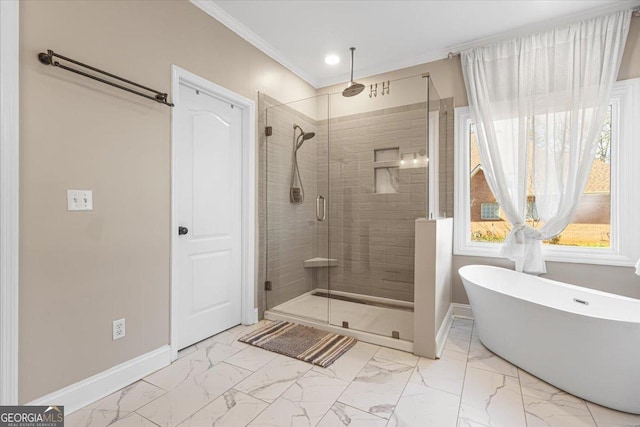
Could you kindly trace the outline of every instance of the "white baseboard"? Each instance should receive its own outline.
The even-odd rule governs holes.
[[[120,364],[100,373],[42,397],[28,403],[28,405],[64,405],[65,414],[69,414],[102,398],[131,384],[156,371],[170,364],[170,346],[166,345],[157,349]]]
[[[446,341],[450,330],[453,323],[454,316],[453,311],[453,304],[451,304],[446,314],[442,324],[440,328],[437,333],[435,340],[436,340],[436,358],[440,358],[445,346]]]
[[[459,317],[464,318],[473,319],[473,315],[471,307],[469,304],[452,303],[451,305],[453,309],[453,316],[455,317]]]

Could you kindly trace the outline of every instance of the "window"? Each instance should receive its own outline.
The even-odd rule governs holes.
[[[532,199],[527,201],[527,207],[526,220],[531,222],[540,220],[539,219],[539,218],[536,207],[534,198],[530,198]]]
[[[611,152],[611,123],[614,106],[610,104],[587,185],[578,206],[573,220],[561,234],[543,242],[545,244],[569,246],[596,247],[610,247],[610,223],[611,203],[610,190],[611,172],[610,168]],[[503,242],[510,230],[510,225],[500,219],[499,204],[485,202],[495,200],[481,170],[479,150],[473,123],[469,127],[469,146],[470,194],[471,212],[470,233],[472,241],[484,241]],[[538,229],[541,225],[536,206],[533,185],[533,178],[529,175],[528,196],[526,219],[528,225]],[[480,219],[474,214],[474,206],[480,204]],[[499,221],[488,228],[486,220]],[[533,145],[532,139],[529,144]]]
[[[500,207],[498,203],[492,202],[490,203],[481,203],[481,220],[500,220]],[[473,234],[473,227],[472,232]]]
[[[640,208],[640,167],[640,147],[633,143],[638,140],[638,126],[633,118],[640,116],[640,78],[619,82],[615,85],[608,114],[599,141],[590,177],[571,224],[559,235],[544,242],[545,259],[555,261],[620,265],[633,265],[640,254],[640,230],[632,213]],[[500,247],[510,230],[510,225],[500,214],[500,209],[484,177],[474,130],[473,119],[468,107],[456,108],[456,178],[455,233],[454,252],[458,255],[499,256]],[[534,192],[530,183],[527,207],[527,223],[533,227],[540,227]]]

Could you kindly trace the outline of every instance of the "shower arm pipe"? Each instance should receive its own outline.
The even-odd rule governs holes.
[[[351,65],[350,78],[350,82],[353,82],[354,61],[354,54],[355,48],[351,47],[350,49],[351,53]]]
[[[51,50],[47,50],[47,54],[42,52],[38,54],[38,58],[41,63],[45,65],[49,65],[63,69],[120,89],[171,107],[175,105],[167,100],[169,94],[160,92],[127,79],[118,76],[72,59],[56,53]],[[55,61],[54,58],[58,58],[65,61],[123,82],[130,85],[143,89],[155,95],[146,94],[139,91],[102,78],[68,66]]]

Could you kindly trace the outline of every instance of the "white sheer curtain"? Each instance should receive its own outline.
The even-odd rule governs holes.
[[[630,10],[578,22],[547,31],[462,52],[462,65],[470,106],[476,120],[476,131],[484,174],[491,189],[512,227],[503,245],[501,255],[515,261],[517,270],[535,274],[546,273],[546,268],[542,253],[541,241],[558,235],[569,223],[587,182],[608,107],[611,91],[617,75],[628,31],[631,14]],[[527,208],[534,195],[539,225],[535,228],[527,223]]]

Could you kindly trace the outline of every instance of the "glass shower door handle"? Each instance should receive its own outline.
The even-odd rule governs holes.
[[[316,199],[316,217],[317,221],[325,221],[326,219],[326,205],[324,196],[320,195],[318,195]]]

